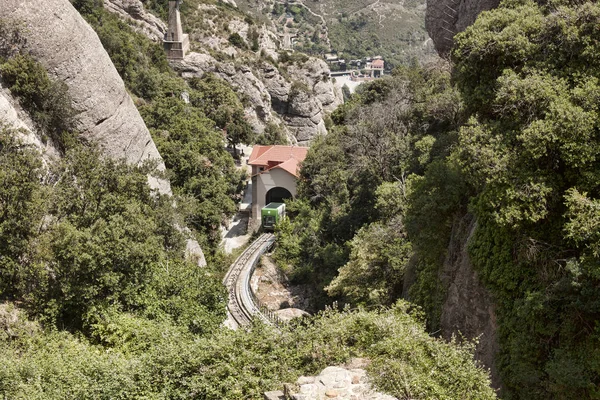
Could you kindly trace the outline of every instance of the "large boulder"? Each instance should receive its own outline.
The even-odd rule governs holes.
[[[118,159],[123,159],[132,164],[137,164],[149,159],[157,160],[159,170],[164,170],[164,165],[150,134],[126,89],[123,82],[96,34],[75,9],[68,0],[5,0],[0,8],[0,18],[7,23],[17,26],[26,43],[24,50],[28,52],[47,69],[51,77],[66,83],[75,113],[76,127],[85,139],[98,143],[106,155]],[[149,178],[150,185],[163,193],[171,193],[170,185],[167,181]]]

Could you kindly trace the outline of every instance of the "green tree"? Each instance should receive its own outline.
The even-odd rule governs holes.
[[[579,5],[565,3],[541,4],[527,2],[506,3],[498,9],[481,15],[475,24],[457,37],[457,47],[453,54],[455,65],[454,77],[472,117],[461,130],[455,156],[476,194],[470,203],[477,216],[478,228],[473,238],[470,253],[481,277],[497,299],[501,351],[499,361],[507,398],[595,398],[598,394],[598,353],[589,350],[599,345],[596,323],[600,311],[592,293],[597,293],[598,279],[592,232],[600,183],[598,179],[598,102],[600,72],[595,61],[599,50],[593,31],[600,20],[600,8],[591,2]]]
[[[72,139],[74,127],[73,122],[74,111],[71,106],[71,100],[64,83],[51,80],[44,67],[28,55],[17,54],[0,65],[1,80],[9,87],[12,94],[16,96],[35,122],[40,130],[50,135],[54,145],[63,151]]]
[[[39,153],[30,145],[24,144],[18,137],[18,133],[6,127],[0,127],[0,284],[0,296],[5,299],[15,299],[29,287],[41,284],[35,280],[37,273],[43,273],[31,260],[31,248],[42,225],[42,221],[47,205],[43,202],[48,193],[41,183],[41,179],[44,173]]]

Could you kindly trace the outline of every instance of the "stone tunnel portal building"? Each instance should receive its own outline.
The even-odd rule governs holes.
[[[263,146],[257,145],[253,149],[248,161],[252,168],[252,218],[257,219],[261,219],[261,214],[260,210],[267,204],[271,202],[281,202],[286,199],[293,198],[296,196],[296,185],[299,174],[300,164],[305,158],[308,151],[307,147],[272,145],[274,146]]]

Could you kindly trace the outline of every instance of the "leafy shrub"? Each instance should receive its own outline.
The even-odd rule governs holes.
[[[71,100],[64,83],[51,80],[43,66],[27,55],[17,54],[0,65],[1,80],[6,84],[14,95],[18,97],[20,102],[41,130],[49,134],[55,145],[61,149],[65,150],[65,144],[69,142],[74,128],[73,123],[74,112],[71,106]]]
[[[247,45],[244,39],[236,32],[234,32],[229,36],[228,40],[232,45],[241,49],[246,49]]]

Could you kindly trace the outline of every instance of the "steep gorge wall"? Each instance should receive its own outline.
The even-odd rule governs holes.
[[[498,6],[500,0],[427,0],[426,16],[425,21],[426,28],[433,42],[438,53],[442,56],[447,56],[454,44],[454,35],[465,30],[469,26],[473,24],[478,15],[483,11],[489,10]]]
[[[164,170],[164,165],[150,134],[116,70],[96,34],[67,0],[4,0],[0,12],[0,19],[18,27],[21,34],[26,40],[25,49],[29,53],[47,69],[51,77],[65,83],[73,102],[76,126],[86,140],[97,142],[108,156],[118,159],[123,159],[132,164],[136,164],[148,159],[154,159],[158,161],[160,169]],[[150,178],[150,185],[163,193],[171,193],[169,182]]]
[[[475,218],[468,214],[461,219],[456,220],[453,225],[452,236],[440,275],[446,294],[442,309],[440,324],[443,336],[449,341],[453,335],[461,335],[469,340],[478,339],[478,343],[475,351],[475,358],[486,368],[490,370],[493,387],[497,388],[501,385],[496,365],[495,358],[499,348],[498,342],[495,303],[491,295],[481,282],[468,254],[468,244],[477,226]]]
[[[469,340],[478,339],[474,357],[484,366],[490,370],[493,388],[501,388],[501,382],[498,372],[495,359],[499,349],[495,303],[493,298],[480,280],[468,254],[468,244],[476,228],[476,219],[471,214],[455,221],[447,255],[440,272],[440,277],[446,292],[441,314],[440,324],[443,336],[447,339],[459,334]],[[448,56],[454,44],[454,36],[474,23],[479,13],[497,7],[501,0],[428,0],[426,12],[426,28],[438,52],[442,57]]]

